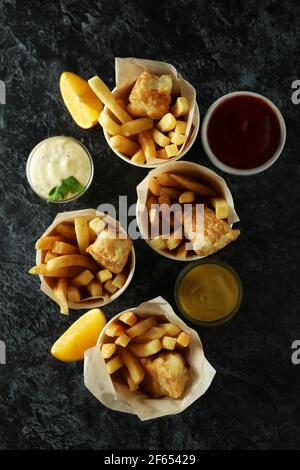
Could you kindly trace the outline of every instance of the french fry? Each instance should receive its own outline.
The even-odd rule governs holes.
[[[176,255],[179,258],[184,258],[182,259],[186,258],[187,254],[187,251],[185,247],[185,242],[184,242],[177,248]]]
[[[162,149],[157,150],[157,158],[163,159],[166,160],[169,158],[167,153],[165,149],[166,148],[162,148]]]
[[[167,248],[167,240],[161,237],[162,236],[159,236],[155,237],[149,241],[151,247],[155,250],[162,250]]]
[[[192,191],[186,191],[182,193],[179,198],[179,203],[191,203],[195,201],[196,200],[195,193]]]
[[[161,341],[162,347],[163,349],[172,350],[176,349],[175,348],[176,342],[177,342],[177,338],[172,337],[168,336],[164,336],[162,339],[162,343]]]
[[[69,240],[76,241],[76,235],[75,230],[73,225],[65,223],[61,223],[55,227],[55,231],[57,232],[64,237]]]
[[[159,183],[158,182],[157,178],[151,177],[149,181],[148,188],[151,192],[152,194],[156,196],[160,196],[161,188]]]
[[[64,242],[60,241],[56,241],[53,245],[52,252],[56,254],[62,255],[78,253],[78,248],[75,246],[71,244]]]
[[[75,230],[77,241],[81,255],[82,254],[83,256],[86,252],[86,250],[90,243],[90,239],[89,228],[86,218],[83,216],[76,216],[74,222]]]
[[[123,361],[120,356],[116,356],[108,361],[107,363],[106,361],[106,366],[109,374],[111,375],[119,369],[124,365]]]
[[[217,197],[214,197],[209,200],[211,204],[214,208],[215,209],[216,217],[219,219],[224,219],[228,218],[229,208],[229,207],[225,199]]]
[[[59,278],[57,283],[53,289],[53,294],[56,301],[59,304],[60,308],[60,313],[67,315],[69,314],[69,311],[67,299],[66,293],[67,295],[68,279],[64,278]]]
[[[127,137],[144,132],[153,128],[153,120],[148,118],[138,118],[140,119],[135,119],[129,122],[125,123],[121,126],[121,134]]]
[[[36,250],[52,250],[53,246],[56,241],[64,241],[64,238],[60,235],[58,236],[46,236],[39,239],[37,241],[35,245]]]
[[[132,117],[119,105],[115,97],[108,88],[102,80],[99,77],[95,76],[88,80],[89,85],[104,105],[106,105],[108,109],[110,109],[113,114],[123,123],[131,121]]]
[[[144,153],[146,160],[147,161],[152,158],[156,158],[156,149],[155,144],[150,131],[145,131],[139,134],[138,135],[138,140]]]
[[[112,281],[112,285],[116,287],[118,288],[116,289],[121,289],[124,285],[126,281],[127,277],[127,276],[124,272],[120,272],[122,273],[116,274],[116,275]]]
[[[139,387],[139,385],[134,383],[134,382],[131,377],[127,369],[123,368],[122,371],[123,376],[128,385],[130,391],[132,392],[136,391]]]
[[[71,284],[77,287],[83,287],[88,285],[94,277],[94,276],[89,270],[85,270],[72,279]]]
[[[119,346],[123,347],[127,347],[127,346],[131,340],[126,334],[127,333],[123,333],[116,339],[115,343]]]
[[[143,381],[145,374],[144,370],[140,363],[139,359],[138,359],[126,349],[124,348],[119,348],[119,352],[122,359],[134,383],[138,385],[139,384]]]
[[[127,328],[126,334],[131,338],[133,338],[140,335],[144,333],[151,328],[157,324],[156,320],[153,316],[143,320],[137,323],[133,326],[128,329]]]
[[[103,288],[102,284],[96,281],[97,280],[93,280],[88,284],[86,285],[86,289],[87,289],[91,297],[99,297],[103,295]]]
[[[120,107],[126,110],[127,108],[126,109],[126,104],[124,100],[122,98],[118,98],[117,100],[116,98],[117,103],[121,106]]]
[[[133,326],[138,321],[138,317],[132,312],[130,311],[126,311],[128,312],[124,312],[119,318],[122,322],[130,326]]]
[[[78,266],[74,266],[64,267],[59,269],[55,269],[50,271],[48,267],[48,263],[46,264],[40,264],[31,268],[29,271],[30,274],[39,275],[41,275],[47,277],[61,277],[72,278],[78,274],[82,271],[82,268]]]
[[[134,338],[134,343],[145,343],[145,342],[157,339],[161,339],[162,338],[164,334],[163,330],[155,326],[146,331],[145,333]]]
[[[185,136],[182,134],[172,131],[168,134],[170,140],[173,144],[180,145],[178,146],[182,145],[185,139]]]
[[[171,175],[168,173],[162,173],[156,176],[157,180],[161,186],[164,186],[177,188],[182,189],[182,185],[173,179]]]
[[[119,336],[125,331],[125,328],[121,325],[115,322],[113,322],[107,326],[105,330],[105,334],[110,337],[114,337]]]
[[[109,115],[106,111],[102,111],[99,116],[99,123],[109,134],[113,136],[122,134],[121,127],[121,126],[114,121]]]
[[[204,196],[213,197],[215,196],[215,191],[199,182],[191,178],[176,174],[171,174],[172,178],[176,181],[181,184],[183,188],[187,189],[188,191],[192,191],[197,194]]]
[[[179,151],[179,150],[176,144],[171,144],[167,146],[166,145],[165,149],[168,156],[170,158],[177,155]]]
[[[158,201],[160,205],[164,204],[168,204],[166,205],[171,206],[172,203],[169,197],[165,195],[161,195],[158,200]]]
[[[159,204],[158,201],[157,197],[156,197],[150,192],[148,192],[148,198],[146,204],[147,209],[150,210],[153,205],[157,205]]]
[[[161,328],[165,335],[173,337],[177,336],[181,331],[181,328],[174,324],[170,323],[162,323],[157,326],[160,328]]]
[[[97,269],[97,265],[88,257],[83,255],[73,254],[63,255],[53,259],[47,262],[47,268],[49,272],[57,270],[62,268],[66,268],[74,266],[80,266],[90,270],[93,272]]]
[[[167,240],[167,248],[171,251],[175,249],[181,244],[182,238],[182,233],[178,230],[177,232],[173,232],[169,237]]]
[[[123,154],[131,157],[132,156],[139,150],[139,145],[131,140],[128,139],[128,138],[121,135],[116,135],[112,137],[111,137],[110,141],[112,148]]]
[[[44,259],[44,263],[46,263],[51,259],[56,258],[58,255],[54,253],[53,254],[50,250],[48,251],[47,252]]]
[[[112,279],[113,276],[111,272],[107,269],[104,269],[100,271],[96,274],[97,279],[98,277],[99,282],[103,284],[104,283],[109,280]]]
[[[154,128],[151,133],[152,133],[152,137],[155,143],[161,147],[164,147],[170,144],[170,138],[168,137],[157,129],[155,128]]]
[[[131,160],[132,162],[137,164],[142,165],[145,163],[146,159],[146,158],[142,149],[140,149],[132,156]]]
[[[175,104],[171,109],[172,112],[176,118],[183,116],[189,112],[189,103],[186,97],[178,97]]]
[[[136,357],[140,357],[141,358],[150,356],[160,351],[162,347],[161,341],[159,339],[155,339],[145,343],[131,344],[127,347]],[[175,339],[175,344],[176,342],[176,337]]]
[[[108,359],[112,357],[115,353],[117,348],[115,343],[106,343],[102,345],[101,350],[102,355],[104,359]]]
[[[174,199],[178,200],[182,192],[183,191],[178,188],[164,186],[161,186],[160,192],[160,196],[165,195],[163,196],[168,196],[171,200]]]
[[[174,129],[176,125],[176,120],[173,114],[172,113],[168,113],[164,115],[157,124],[157,126],[158,130],[162,132],[166,132],[170,131]]]
[[[178,336],[176,340],[176,349],[180,349],[185,348],[190,344],[191,337],[186,332],[182,331]]]
[[[179,133],[184,135],[186,133],[187,123],[187,122],[179,120],[177,120],[175,130],[174,128],[174,132]]]
[[[111,280],[108,280],[104,285],[104,287],[108,293],[109,292],[112,296],[118,289],[115,285],[114,286]]]
[[[75,286],[71,285],[67,287],[67,298],[69,302],[79,302],[81,298],[80,289]]]
[[[105,228],[106,224],[100,217],[96,217],[89,222],[89,227],[92,231],[94,234],[94,236],[96,236]]]

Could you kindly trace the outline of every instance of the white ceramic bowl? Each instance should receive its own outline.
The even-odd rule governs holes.
[[[210,106],[205,115],[202,126],[201,133],[202,144],[207,155],[211,162],[219,169],[227,173],[235,175],[247,176],[259,173],[273,165],[280,155],[284,147],[286,138],[286,126],[282,114],[272,101],[261,95],[256,93],[245,91],[239,91],[230,93],[223,96],[217,100]],[[277,149],[271,158],[263,164],[257,167],[249,169],[239,169],[228,166],[218,159],[212,151],[208,141],[207,132],[209,122],[213,112],[220,104],[229,98],[236,96],[242,96],[251,96],[259,98],[269,105],[276,115],[279,121],[281,134],[279,144]]]

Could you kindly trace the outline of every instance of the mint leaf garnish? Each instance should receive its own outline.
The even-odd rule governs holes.
[[[63,179],[61,184],[51,189],[48,195],[48,200],[49,202],[53,202],[61,200],[65,198],[69,193],[76,194],[80,193],[84,191],[84,187],[81,184],[74,176],[70,176],[70,177]]]

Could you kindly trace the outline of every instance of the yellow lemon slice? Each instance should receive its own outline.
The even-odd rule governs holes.
[[[103,108],[103,106],[101,102],[85,80],[73,73],[69,72],[62,72],[60,79],[60,89],[63,100],[74,121],[82,128],[87,129],[95,126],[98,122],[99,115]]]
[[[85,350],[96,345],[97,340],[100,333],[106,324],[106,320],[103,312],[99,309],[92,309],[83,315],[69,327],[66,331],[53,345],[50,353],[57,359],[65,362],[78,361],[83,359]]]

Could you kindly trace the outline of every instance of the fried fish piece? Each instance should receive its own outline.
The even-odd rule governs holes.
[[[201,227],[196,227],[197,222],[196,215],[196,207],[194,206],[191,211],[184,215],[184,230],[186,238],[192,241],[194,249],[197,255],[202,256],[206,256],[216,252],[223,248],[231,242],[237,239],[240,234],[240,230],[236,229],[231,229],[225,220],[217,219],[214,211],[210,209],[205,204],[204,209],[204,233],[201,233]],[[201,218],[200,214],[199,221]]]
[[[128,112],[134,116],[139,117],[148,117],[152,119],[159,119],[168,112],[171,100],[172,84],[172,76],[168,74],[159,76],[145,71],[138,78],[133,87],[129,96],[129,103],[127,107]]]
[[[126,264],[133,245],[131,238],[118,238],[119,234],[110,229],[101,231],[94,243],[89,246],[86,251],[102,266],[113,273],[117,274],[121,272]]]
[[[180,353],[174,352],[169,352],[161,354],[154,359],[148,358],[140,359],[145,372],[145,378],[143,383],[147,392],[154,397],[168,396],[172,398],[180,398],[190,377],[190,371],[184,359]]]

